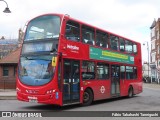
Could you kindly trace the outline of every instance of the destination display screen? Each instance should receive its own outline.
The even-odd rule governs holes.
[[[52,50],[52,48],[53,42],[38,42],[40,43],[34,42],[36,43],[31,43],[23,44],[23,48],[22,52],[23,54],[26,53],[31,53],[44,52],[48,52]]]

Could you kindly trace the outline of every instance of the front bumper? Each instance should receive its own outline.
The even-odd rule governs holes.
[[[59,98],[55,96],[56,93],[49,94],[43,95],[32,94],[20,93],[22,92],[17,92],[17,99],[21,101],[30,102],[40,103],[51,104],[59,104],[58,99]]]

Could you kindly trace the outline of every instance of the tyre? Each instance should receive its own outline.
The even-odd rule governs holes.
[[[133,88],[131,86],[128,91],[128,97],[131,98],[133,97]]]
[[[83,98],[83,106],[87,106],[91,104],[93,100],[93,94],[91,90],[92,89],[87,89],[84,91]]]

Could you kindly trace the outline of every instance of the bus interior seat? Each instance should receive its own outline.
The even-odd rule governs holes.
[[[89,41],[88,39],[87,44],[93,45],[93,43],[90,39]]]
[[[107,48],[107,44],[105,43],[103,43],[102,46],[103,48]]]
[[[97,46],[101,46],[101,42],[99,41],[97,41],[96,44]]]
[[[117,45],[116,47],[115,45],[111,47],[113,50],[117,50]]]
[[[79,86],[78,82],[74,82],[76,83],[73,83],[73,92],[78,92],[79,90]]]
[[[124,49],[121,48],[120,51],[123,52],[124,52]]]

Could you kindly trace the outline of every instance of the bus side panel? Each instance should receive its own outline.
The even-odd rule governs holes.
[[[78,60],[83,59],[89,59],[89,51],[88,53],[89,49],[89,45],[84,45],[80,42],[75,42],[70,40],[66,40],[65,38],[63,39],[61,39],[60,50],[60,52],[64,53],[62,54],[64,58],[65,58],[80,59]]]
[[[126,96],[126,94],[127,94],[125,89],[126,89],[125,79],[122,80],[121,78],[120,83],[120,96]]]
[[[134,94],[138,94],[142,92],[142,82],[138,80],[125,80],[125,85],[124,92],[122,96],[128,96],[128,92],[131,85],[133,88],[133,92]]]
[[[99,100],[103,99],[110,98],[110,87],[111,85],[110,80],[91,80],[93,81],[85,80],[87,81],[83,81],[84,90],[87,88],[91,88],[93,91],[94,100]]]

